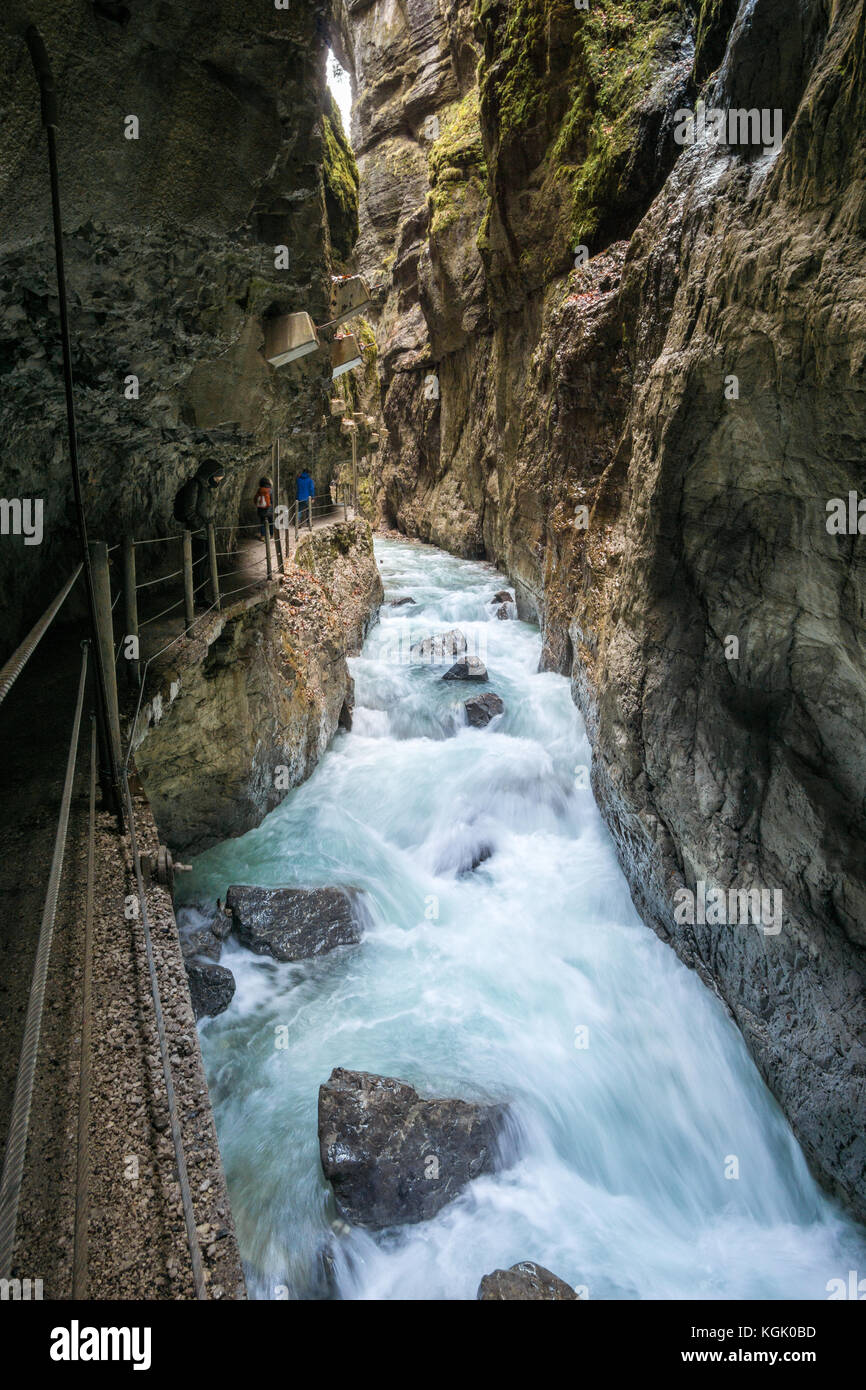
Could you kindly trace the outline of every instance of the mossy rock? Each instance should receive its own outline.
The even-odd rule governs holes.
[[[323,174],[325,198],[332,248],[337,258],[345,263],[350,257],[359,234],[358,205],[359,176],[353,152],[344,132],[341,117],[332,95],[329,94],[330,108],[322,117],[323,139]]]
[[[491,208],[508,203],[511,190],[533,187],[533,213],[522,226],[509,223],[507,239],[527,245],[539,279],[566,270],[572,247],[584,243],[593,251],[637,222],[667,170],[646,170],[637,155],[647,112],[647,99],[661,71],[679,55],[694,24],[698,0],[591,0],[588,10],[575,10],[572,0],[515,0],[507,9],[491,0],[475,0],[473,19],[484,49],[479,71],[481,121],[489,147]],[[494,217],[487,217],[479,235],[479,249],[487,256],[496,229]],[[722,5],[725,0],[705,0],[705,8]]]

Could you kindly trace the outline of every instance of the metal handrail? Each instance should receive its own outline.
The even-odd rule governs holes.
[[[66,843],[88,664],[88,643],[84,641],[77,698],[53,853],[32,978],[0,1187],[0,1278],[8,1279],[11,1273],[32,1101],[49,963]]]
[[[0,670],[0,704],[4,699],[26,664],[53,619],[65,600],[82,570],[84,566],[80,563],[58,594],[24,640]]]

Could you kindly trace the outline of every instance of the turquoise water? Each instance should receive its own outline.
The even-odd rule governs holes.
[[[338,735],[313,775],[254,831],[202,854],[183,888],[186,901],[212,901],[232,883],[303,885],[352,884],[369,894],[374,920],[363,942],[307,964],[278,964],[229,943],[222,958],[238,979],[229,1011],[200,1025],[202,1046],[250,1293],[262,1298],[472,1299],[485,1272],[535,1259],[594,1298],[826,1298],[826,1282],[866,1266],[863,1236],[815,1186],[790,1130],[718,1001],[638,919],[591,793],[580,784],[591,753],[565,678],[537,672],[541,643],[536,627],[497,619],[489,599],[508,581],[487,565],[455,559],[430,547],[379,541],[377,552],[388,597],[412,593],[415,608],[386,608],[352,669],[356,684],[355,728]],[[479,1179],[432,1221],[375,1234],[339,1222],[318,1162],[316,1093],[335,1065],[398,1076],[426,1094],[510,1102],[520,1134],[517,1157],[506,1170]],[[456,626],[489,667],[489,686],[442,683],[440,669],[407,660],[413,641]],[[506,713],[484,730],[463,723],[462,699],[485,688],[501,694]],[[492,852],[474,871],[465,872],[482,847]]]

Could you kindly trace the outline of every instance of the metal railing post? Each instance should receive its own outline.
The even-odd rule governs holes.
[[[210,521],[207,525],[207,535],[210,581],[212,606],[219,610],[220,607],[220,596],[215,534],[214,524]]]
[[[264,538],[266,550],[266,561],[267,577],[269,581],[273,579],[273,565],[270,540],[270,527],[267,518],[264,523]]]
[[[279,510],[279,494],[277,491],[276,498],[276,504],[274,508],[274,536],[277,559],[278,570],[280,574],[284,574],[284,561],[281,532],[279,526],[277,526],[276,521]]]
[[[296,499],[294,507],[294,533],[295,545],[297,545],[299,538],[299,516],[300,502]]]
[[[106,688],[108,724],[114,757],[118,766],[121,760],[121,743],[118,698],[114,651],[114,642],[108,549],[104,542],[91,542],[90,545],[99,650]]]
[[[123,565],[124,617],[125,630],[124,637],[134,637],[138,643],[139,634],[137,604],[135,551],[134,542],[131,537],[124,537],[122,545]],[[136,690],[140,687],[140,665],[138,655],[126,658],[129,681]]]
[[[357,466],[357,432],[353,431],[351,436],[352,444],[353,487],[353,513],[357,517],[358,505]]]
[[[189,529],[184,529],[182,541],[183,551],[183,571],[185,618],[185,630],[188,635],[194,623],[194,592],[192,546],[192,536]]]

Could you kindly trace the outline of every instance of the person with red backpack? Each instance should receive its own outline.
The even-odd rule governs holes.
[[[260,479],[255,501],[260,527],[260,540],[265,541],[267,536],[266,527],[268,527],[272,538],[274,533],[273,524],[273,503],[272,482],[267,476]]]

